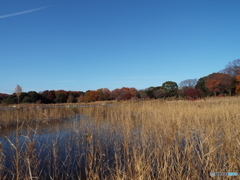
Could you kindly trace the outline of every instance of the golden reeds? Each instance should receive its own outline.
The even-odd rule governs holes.
[[[16,123],[21,124],[25,123],[29,124],[39,122],[47,123],[53,121],[58,121],[72,116],[79,113],[77,108],[72,108],[65,106],[49,106],[37,105],[33,105],[29,104],[31,105],[23,105],[19,107],[2,107],[2,109],[0,109],[0,128],[4,128],[8,126],[15,126],[18,124]]]
[[[69,117],[75,114],[85,115],[89,118],[79,120],[78,125],[75,125],[70,136],[65,141],[49,139],[49,144],[43,144],[40,150],[35,147],[36,143],[33,139],[26,144],[26,148],[27,156],[21,157],[22,152],[18,153],[20,159],[25,159],[28,175],[29,180],[35,177],[43,178],[76,179],[145,179],[212,179],[209,175],[210,171],[219,172],[238,172],[240,168],[240,121],[239,117],[240,97],[230,97],[228,98],[220,98],[206,99],[206,101],[166,101],[162,100],[150,101],[130,101],[123,103],[117,103],[112,106],[95,106],[70,108],[62,107],[53,107],[46,110],[42,109],[39,111],[29,109],[29,113],[24,114],[24,117],[36,119],[40,118],[50,121],[53,119]],[[45,154],[45,159],[35,155],[37,151],[43,151]],[[0,162],[1,160],[1,145],[0,147]],[[16,147],[13,143],[11,147]],[[18,116],[23,120],[22,116]]]
[[[157,178],[162,179],[208,179],[210,171],[220,172],[237,171],[240,164],[238,160],[240,153],[239,139],[240,137],[240,120],[238,116],[240,104],[240,98],[235,97],[229,98],[217,98],[204,101],[152,101],[144,102],[119,104],[118,106],[106,107],[94,107],[85,109],[84,113],[95,119],[99,122],[106,121],[111,124],[113,128],[116,127],[121,130],[124,135],[123,144],[124,161],[129,165],[119,168],[124,165],[118,163],[114,178],[121,179],[125,177],[132,177],[128,179],[153,179]],[[134,136],[133,131],[139,132],[139,137],[134,143]]]

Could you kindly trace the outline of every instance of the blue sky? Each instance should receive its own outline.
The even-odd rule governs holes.
[[[239,58],[240,48],[240,10],[240,0],[234,0],[115,0],[5,0],[0,0],[0,55],[1,69],[0,92],[12,94],[17,84],[21,85],[24,91],[65,90],[84,91],[105,88],[113,89],[124,87],[134,87],[138,89],[142,89],[152,86],[160,86],[166,81],[180,82],[187,79],[200,78],[209,74],[220,71],[229,62]]]

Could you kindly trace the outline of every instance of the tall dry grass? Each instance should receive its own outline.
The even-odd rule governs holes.
[[[0,109],[0,127],[3,128],[9,126],[16,126],[17,124],[21,124],[20,125],[25,123],[29,124],[39,122],[48,122],[62,120],[78,113],[78,109],[76,108],[72,108],[65,106],[52,106],[54,105],[48,106],[38,105],[32,104],[28,104],[30,105],[23,105],[18,108],[19,107],[2,107],[2,109]]]
[[[114,179],[208,179],[210,171],[219,172],[239,172],[240,166],[240,101],[240,97],[232,97],[230,98],[216,98],[203,101],[154,101],[133,103],[119,104],[119,106],[105,107],[94,107],[85,109],[84,113],[100,122],[106,120],[111,123],[113,132],[117,129],[121,131],[124,137],[122,144],[114,145],[121,150],[119,155],[115,150],[116,159],[123,154],[123,160],[116,161],[116,168],[112,174]]]
[[[40,145],[38,141],[33,139],[24,142],[23,147],[19,152],[18,158],[23,169],[16,171],[18,167],[16,165],[11,172],[12,177],[19,177],[19,179],[24,179],[22,172],[27,175],[27,179],[101,179],[137,179],[141,180],[150,179],[212,179],[209,175],[210,171],[219,172],[239,172],[240,166],[240,98],[236,97],[220,98],[209,99],[205,101],[165,101],[161,100],[151,101],[129,101],[125,103],[118,103],[113,106],[101,106],[81,107],[74,109],[60,109],[65,115],[78,114],[88,116],[88,119],[80,120],[78,124],[73,127],[69,126],[72,132],[65,140],[60,136],[54,139],[49,138],[47,143]],[[0,146],[0,161],[4,162],[5,158]],[[2,179],[8,175],[3,173]]]

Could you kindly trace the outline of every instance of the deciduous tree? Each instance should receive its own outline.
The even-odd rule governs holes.
[[[91,102],[99,100],[98,99],[98,95],[96,91],[90,90],[88,91],[84,94],[84,101],[87,102]]]
[[[221,71],[219,72],[222,73],[227,74],[233,77],[235,77],[240,74],[240,59],[237,59],[233,61],[228,63],[225,68],[226,69],[224,69]]]
[[[103,100],[110,100],[110,90],[107,88],[103,88],[102,90],[103,96]]]
[[[84,92],[80,91],[68,91],[68,100],[66,101],[73,101],[73,103],[78,101],[78,98],[82,95],[84,95]]]
[[[74,95],[73,94],[69,94],[68,96],[67,103],[74,103],[75,101]]]
[[[195,88],[195,87],[197,83],[197,79],[196,78],[194,79],[188,79],[180,82],[179,87],[181,89],[186,87],[189,88]]]
[[[127,100],[131,98],[131,96],[129,92],[129,89],[125,87],[123,87],[120,89],[120,93],[118,97],[117,96],[117,100]]]
[[[138,93],[138,97],[141,98],[145,99],[150,98],[146,95],[148,94],[144,91],[146,90],[139,90]]]
[[[220,93],[223,94],[225,90],[226,91],[229,92],[230,96],[231,95],[231,91],[233,82],[233,78],[229,75],[222,73],[211,73],[206,79],[206,86],[209,90],[210,91],[214,93],[214,96],[216,96],[216,93]]]
[[[105,101],[105,100],[109,100],[110,98],[110,90],[107,88],[100,88],[102,89],[98,89],[97,92],[98,96],[98,100]]]
[[[185,87],[183,90],[183,94],[185,95],[187,99],[195,99],[199,97],[200,96],[200,92],[196,89],[195,88],[191,88]]]
[[[236,80],[238,83],[236,84],[236,88],[235,92],[239,94],[240,92],[240,75],[238,75],[236,76]]]
[[[84,94],[85,93],[81,94],[78,98],[78,102],[84,102]]]
[[[118,99],[118,98],[120,95],[120,89],[116,88],[117,89],[112,90],[110,95],[111,99]]]
[[[129,91],[131,95],[131,98],[136,97],[138,93],[137,89],[132,87],[130,89],[129,87]]]
[[[17,85],[15,89],[15,92],[17,96],[18,100],[18,105],[19,103],[19,99],[20,95],[22,92],[22,87],[19,85]]]

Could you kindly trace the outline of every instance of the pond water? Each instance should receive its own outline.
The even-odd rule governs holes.
[[[122,122],[118,124],[113,124],[108,121],[97,121],[93,117],[89,118],[86,116],[75,115],[70,118],[59,121],[55,121],[47,123],[39,122],[30,126],[27,123],[20,127],[11,127],[0,129],[0,179],[7,177],[6,179],[16,179],[16,163],[17,155],[19,156],[18,161],[20,174],[24,177],[26,176],[30,177],[30,173],[40,179],[89,179],[89,173],[95,172],[103,179],[113,172],[118,162],[123,170],[132,159],[133,154],[137,151],[146,153],[146,156],[151,155],[151,150],[165,143],[160,143],[159,139],[166,139],[167,134],[160,136],[156,136],[153,131],[148,129],[143,130],[141,123],[135,124],[134,127],[126,129],[127,125]],[[176,132],[176,143],[172,145],[178,145],[183,151],[187,144],[184,138],[179,138]],[[158,166],[151,164],[153,176],[158,176]],[[199,135],[193,132],[192,136],[195,137],[195,141],[197,146],[201,140]],[[159,155],[156,154],[150,158],[157,160]],[[1,146],[3,150],[1,154]]]
[[[93,157],[89,159],[89,156],[100,157],[95,164],[102,164],[107,163],[108,167],[102,169],[102,176],[107,175],[109,170],[107,168],[113,166],[114,152],[114,144],[118,143],[122,141],[123,135],[120,131],[116,130],[113,132],[110,124],[106,122],[99,123],[89,119],[85,116],[77,115],[69,119],[66,119],[60,122],[42,123],[35,124],[30,127],[26,124],[22,126],[17,131],[17,127],[9,127],[6,129],[1,129],[0,134],[0,142],[3,149],[4,160],[2,164],[4,168],[2,174],[7,176],[7,179],[12,179],[15,172],[16,174],[16,166],[14,162],[16,159],[16,155],[18,152],[20,157],[19,162],[21,166],[21,172],[24,174],[29,174],[29,167],[32,172],[36,171],[40,179],[50,179],[57,176],[61,179],[67,179],[67,175],[73,179],[79,178],[84,179],[86,178],[86,168],[90,168],[88,163],[93,163]],[[35,166],[35,168],[28,164],[29,158]],[[29,150],[31,143],[33,143],[32,150]],[[98,153],[98,155],[93,155],[93,153]],[[1,161],[1,153],[0,155],[0,163]]]

